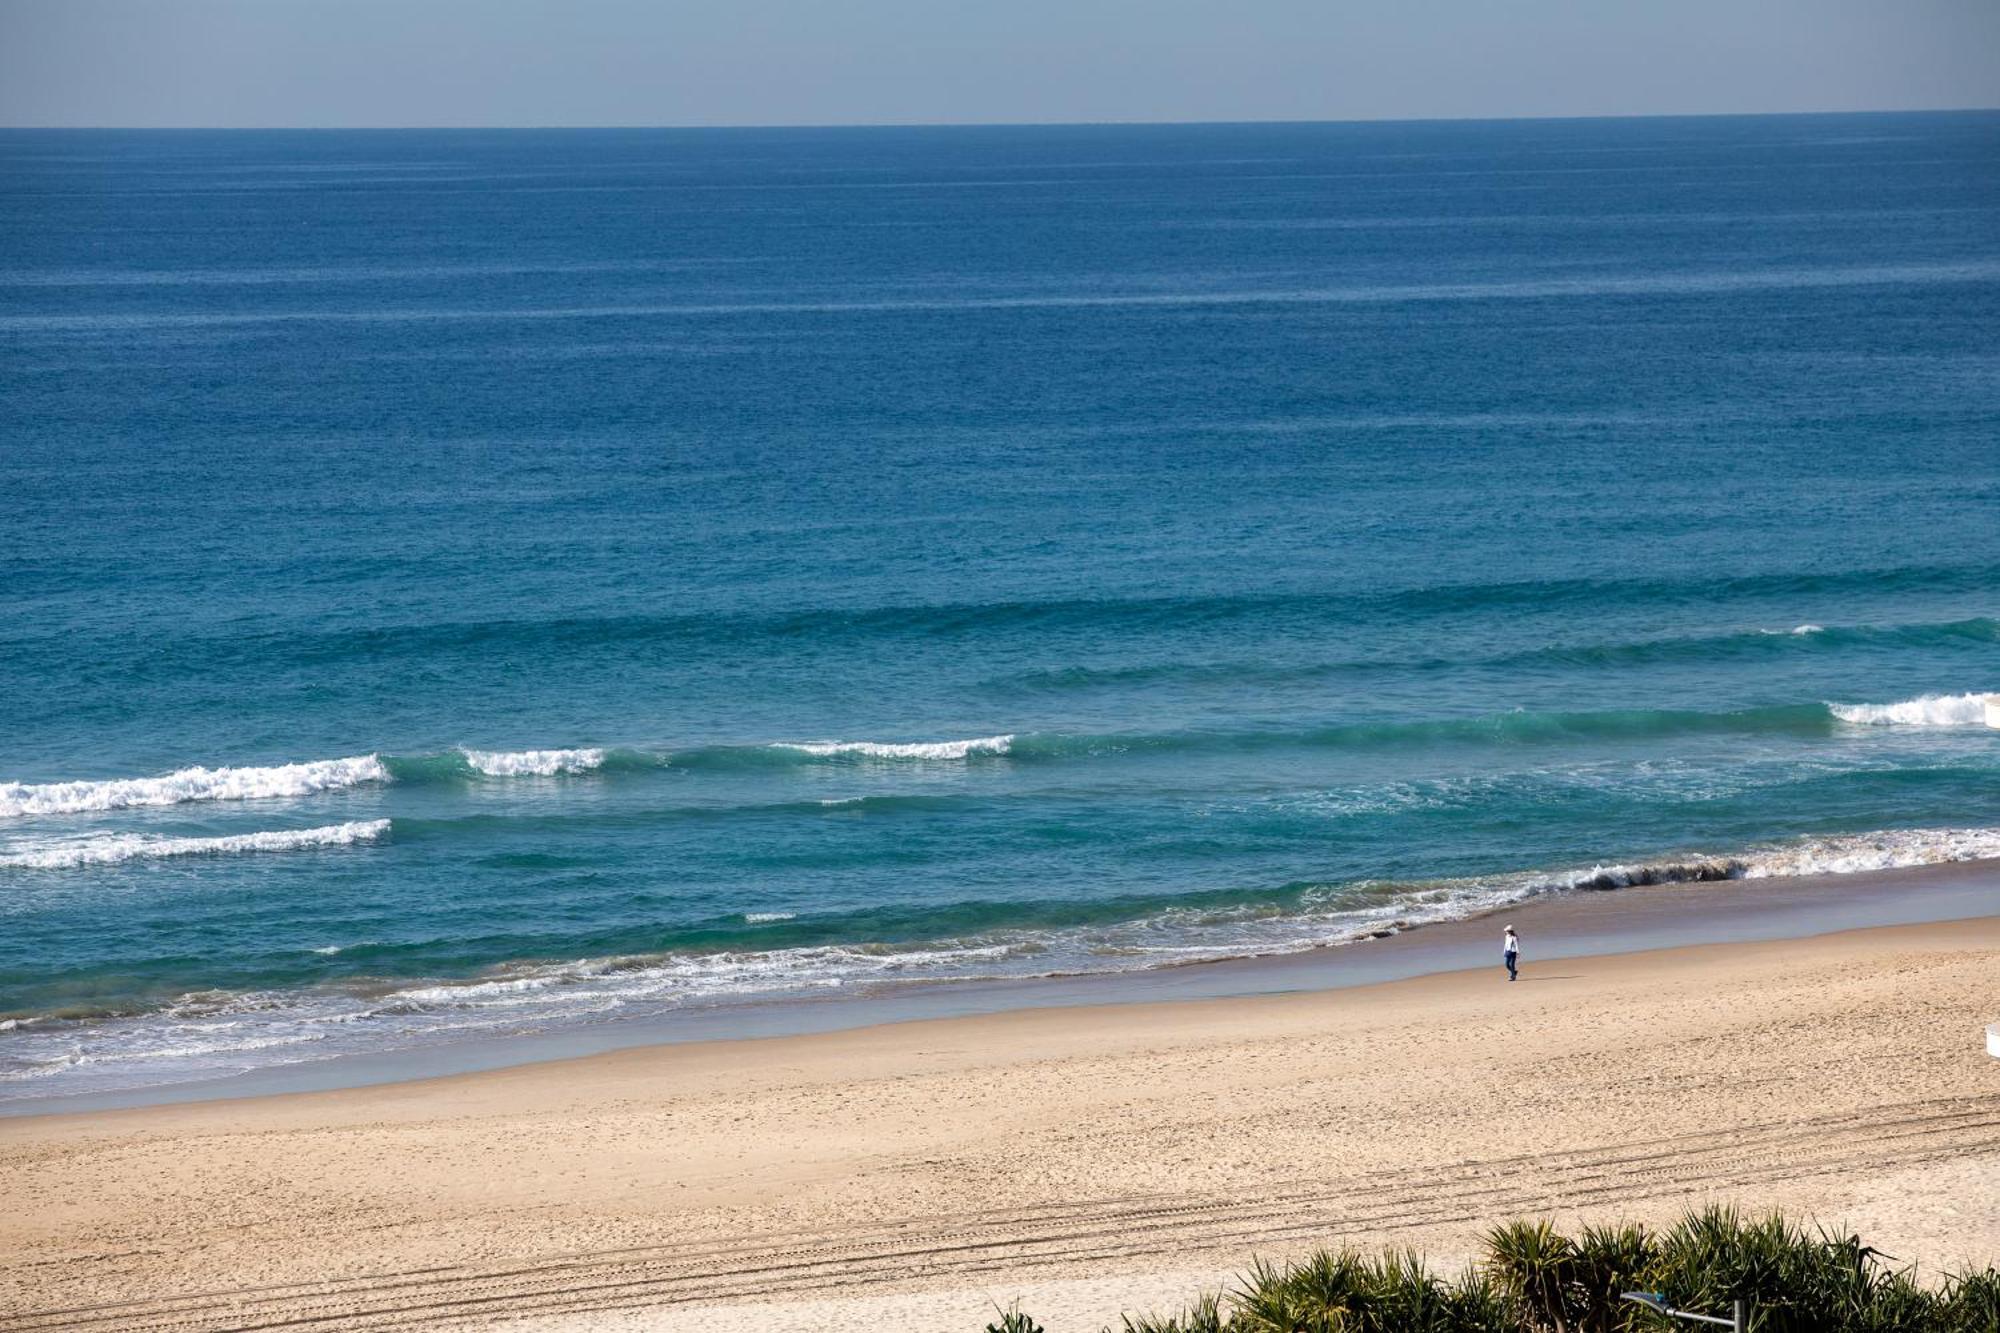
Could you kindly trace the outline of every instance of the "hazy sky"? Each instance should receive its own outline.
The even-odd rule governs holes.
[[[2000,106],[2000,0],[980,0],[135,0],[0,0],[0,124],[160,126],[651,125],[1396,118],[1868,109]]]

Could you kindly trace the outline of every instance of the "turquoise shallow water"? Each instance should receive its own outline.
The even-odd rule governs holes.
[[[2000,686],[2000,114],[1477,124],[557,133],[0,133],[0,1098],[144,1086],[290,1062],[907,980],[1116,969],[1337,941],[1584,884],[1860,869],[2000,853],[2000,740],[1978,695]]]

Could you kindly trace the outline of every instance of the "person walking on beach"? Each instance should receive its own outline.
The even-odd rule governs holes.
[[[1503,947],[1503,960],[1509,975],[1509,982],[1518,980],[1519,939],[1513,927],[1510,925],[1505,928]]]

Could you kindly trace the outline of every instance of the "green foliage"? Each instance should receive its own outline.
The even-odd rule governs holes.
[[[1488,1271],[1494,1281],[1515,1298],[1521,1308],[1522,1328],[1553,1333],[1623,1333],[1639,1327],[1640,1308],[1619,1299],[1624,1291],[1648,1289],[1658,1260],[1658,1245],[1644,1228],[1632,1225],[1586,1228],[1575,1241],[1557,1232],[1550,1221],[1519,1221],[1494,1229],[1487,1238]]]
[[[1226,1333],[1229,1321],[1222,1311],[1220,1299],[1211,1293],[1201,1297],[1189,1311],[1177,1317],[1159,1318],[1126,1316],[1122,1321],[1123,1333]]]
[[[2000,1271],[1989,1268],[1983,1271],[1954,1277],[1945,1284],[1940,1303],[1940,1328],[1952,1333],[2000,1333]]]
[[[1683,1308],[1727,1312],[1736,1298],[1750,1301],[1757,1333],[1819,1333],[1820,1329],[1865,1331],[1934,1328],[1935,1297],[1883,1263],[1883,1257],[1856,1238],[1809,1234],[1776,1215],[1746,1221],[1730,1209],[1712,1208],[1687,1215],[1661,1238],[1659,1257],[1647,1280]]]
[[[1259,1262],[1243,1280],[1226,1314],[1212,1302],[1187,1320],[1139,1326],[1128,1323],[1128,1333],[1515,1333],[1520,1327],[1511,1301],[1476,1270],[1449,1284],[1428,1271],[1418,1254],[1402,1252],[1371,1258],[1350,1251],[1322,1252],[1282,1270]]]
[[[1727,1317],[1735,1300],[1748,1300],[1753,1333],[2000,1333],[2000,1272],[1993,1268],[1949,1277],[1939,1286],[1927,1286],[1855,1237],[1806,1231],[1775,1215],[1747,1220],[1731,1209],[1709,1208],[1689,1213],[1663,1233],[1635,1225],[1587,1227],[1571,1238],[1546,1220],[1512,1222],[1487,1235],[1485,1264],[1448,1281],[1436,1275],[1412,1252],[1367,1256],[1351,1250],[1321,1251],[1288,1266],[1256,1262],[1226,1299],[1208,1296],[1180,1316],[1124,1319],[1122,1333],[1664,1333],[1706,1327],[1674,1321],[1620,1298],[1628,1290],[1658,1291],[1675,1307]],[[989,1326],[988,1333],[1041,1333],[1037,1325],[1019,1315],[1020,1322]]]
[[[1489,1232],[1486,1243],[1491,1271],[1521,1304],[1525,1328],[1567,1333],[1578,1327],[1570,1316],[1579,1269],[1576,1243],[1557,1232],[1551,1221],[1513,1221]]]
[[[1045,1333],[1044,1329],[1028,1315],[1020,1310],[1018,1302],[1006,1309],[998,1311],[1000,1317],[997,1323],[989,1323],[983,1333]]]

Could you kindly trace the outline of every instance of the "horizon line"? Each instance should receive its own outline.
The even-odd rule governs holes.
[[[224,125],[206,124],[139,125],[101,124],[0,124],[0,133],[118,132],[123,133],[250,133],[283,132],[317,133],[699,131],[922,129],[1103,128],[1511,123],[1720,119],[1769,119],[1815,117],[1967,114],[2000,112],[2000,105],[1750,111],[1665,112],[1466,116],[1395,116],[1328,118],[1235,118],[1176,120],[1163,119],[807,122],[534,124],[422,124],[400,125],[311,124]]]

